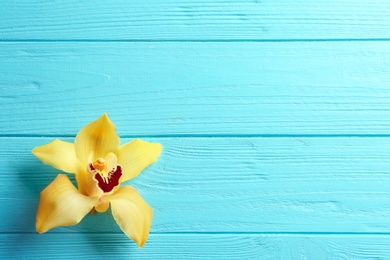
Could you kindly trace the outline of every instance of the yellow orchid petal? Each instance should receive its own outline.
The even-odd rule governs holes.
[[[109,207],[109,199],[108,201],[107,197],[103,196],[98,200],[96,207],[95,205],[95,209],[96,211],[101,213],[106,212]]]
[[[87,181],[87,173],[86,169],[80,169],[75,176],[76,182],[78,186],[79,191],[83,194],[89,196],[87,195],[92,195],[89,193],[89,189]]]
[[[74,145],[73,143],[65,142],[57,139],[47,144],[35,148],[31,151],[37,158],[46,164],[50,165],[60,170],[67,172],[76,174],[76,181],[78,185],[79,190],[84,194],[86,194],[86,188],[85,177],[86,167],[83,167],[80,162],[77,158]]]
[[[111,210],[114,218],[121,229],[127,236],[135,241],[140,248],[145,244],[149,234],[153,211],[142,198],[134,188],[127,186],[119,188],[113,195],[108,196],[111,206]]]
[[[80,169],[81,165],[79,161],[76,156],[75,147],[73,143],[65,142],[57,139],[47,144],[35,148],[31,151],[37,158],[46,164],[50,165],[62,171],[73,173],[77,173]]]
[[[36,217],[36,229],[38,233],[44,233],[53,228],[61,226],[70,226],[79,223],[84,216],[92,209],[99,198],[95,198],[82,195],[73,185],[67,176],[60,173],[52,183],[51,183],[41,192],[39,204]]]
[[[115,152],[120,142],[119,137],[116,133],[115,129],[116,129],[115,125],[111,122],[105,112],[100,118],[83,127],[77,135],[74,142],[77,157],[83,165],[87,165],[95,160],[99,158],[104,158],[106,154],[111,152]]]
[[[118,163],[117,162],[117,157],[115,153],[109,153],[105,156],[104,160],[105,158],[106,167],[107,169],[106,170],[108,171],[116,167]]]
[[[137,138],[130,142],[118,147],[117,153],[118,159],[118,164],[122,166],[123,176],[122,174],[121,182],[126,181],[135,177],[144,169],[156,161],[160,155],[162,150],[162,145],[157,143],[152,143],[143,141]]]

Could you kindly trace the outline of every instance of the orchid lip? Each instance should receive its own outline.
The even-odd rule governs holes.
[[[100,158],[94,162],[89,164],[88,171],[92,174],[93,178],[97,184],[97,185],[104,193],[108,193],[112,192],[115,187],[119,186],[120,182],[119,183],[120,178],[122,175],[122,167],[119,165],[115,165],[117,166],[113,168],[108,170],[106,167],[104,159]]]

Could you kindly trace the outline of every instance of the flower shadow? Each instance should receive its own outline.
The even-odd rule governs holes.
[[[120,230],[111,214],[110,209],[103,213],[96,213],[92,215],[90,214],[85,217],[82,222],[78,225],[84,232],[85,237],[89,244],[90,250],[100,256],[104,256],[111,257],[114,255],[119,256],[125,252],[126,252],[126,256],[130,257],[134,252],[137,248],[136,244],[131,240]]]

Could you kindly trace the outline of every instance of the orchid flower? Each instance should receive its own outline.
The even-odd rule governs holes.
[[[88,212],[105,212],[111,206],[112,215],[122,231],[140,247],[144,245],[148,237],[152,218],[152,210],[135,189],[129,186],[118,187],[120,184],[135,177],[145,168],[156,161],[162,150],[161,144],[145,142],[139,139],[120,145],[120,139],[116,132],[116,128],[105,113],[100,118],[82,128],[75,138],[74,143],[65,142],[57,139],[45,145],[34,148],[32,152],[41,161],[62,171],[75,174],[77,189],[65,174],[59,174],[41,193],[36,218],[36,229],[38,233],[44,233],[53,228],[61,226],[70,226],[79,223]]]

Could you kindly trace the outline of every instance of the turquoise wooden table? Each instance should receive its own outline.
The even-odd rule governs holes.
[[[0,196],[0,254],[3,259],[199,259],[390,259],[390,4],[386,1],[317,0],[310,3],[305,0],[273,1],[200,0],[102,1],[27,1],[2,1],[0,5]],[[99,117],[105,111],[116,125],[123,143],[139,137],[147,141],[163,143],[164,149],[159,160],[126,185],[134,186],[154,210],[151,232],[146,244],[141,250],[121,232],[110,212],[88,215],[76,226],[54,229],[42,235],[35,233],[35,216],[40,193],[60,172],[38,161],[31,153],[32,148],[58,138],[72,142],[80,128]]]

